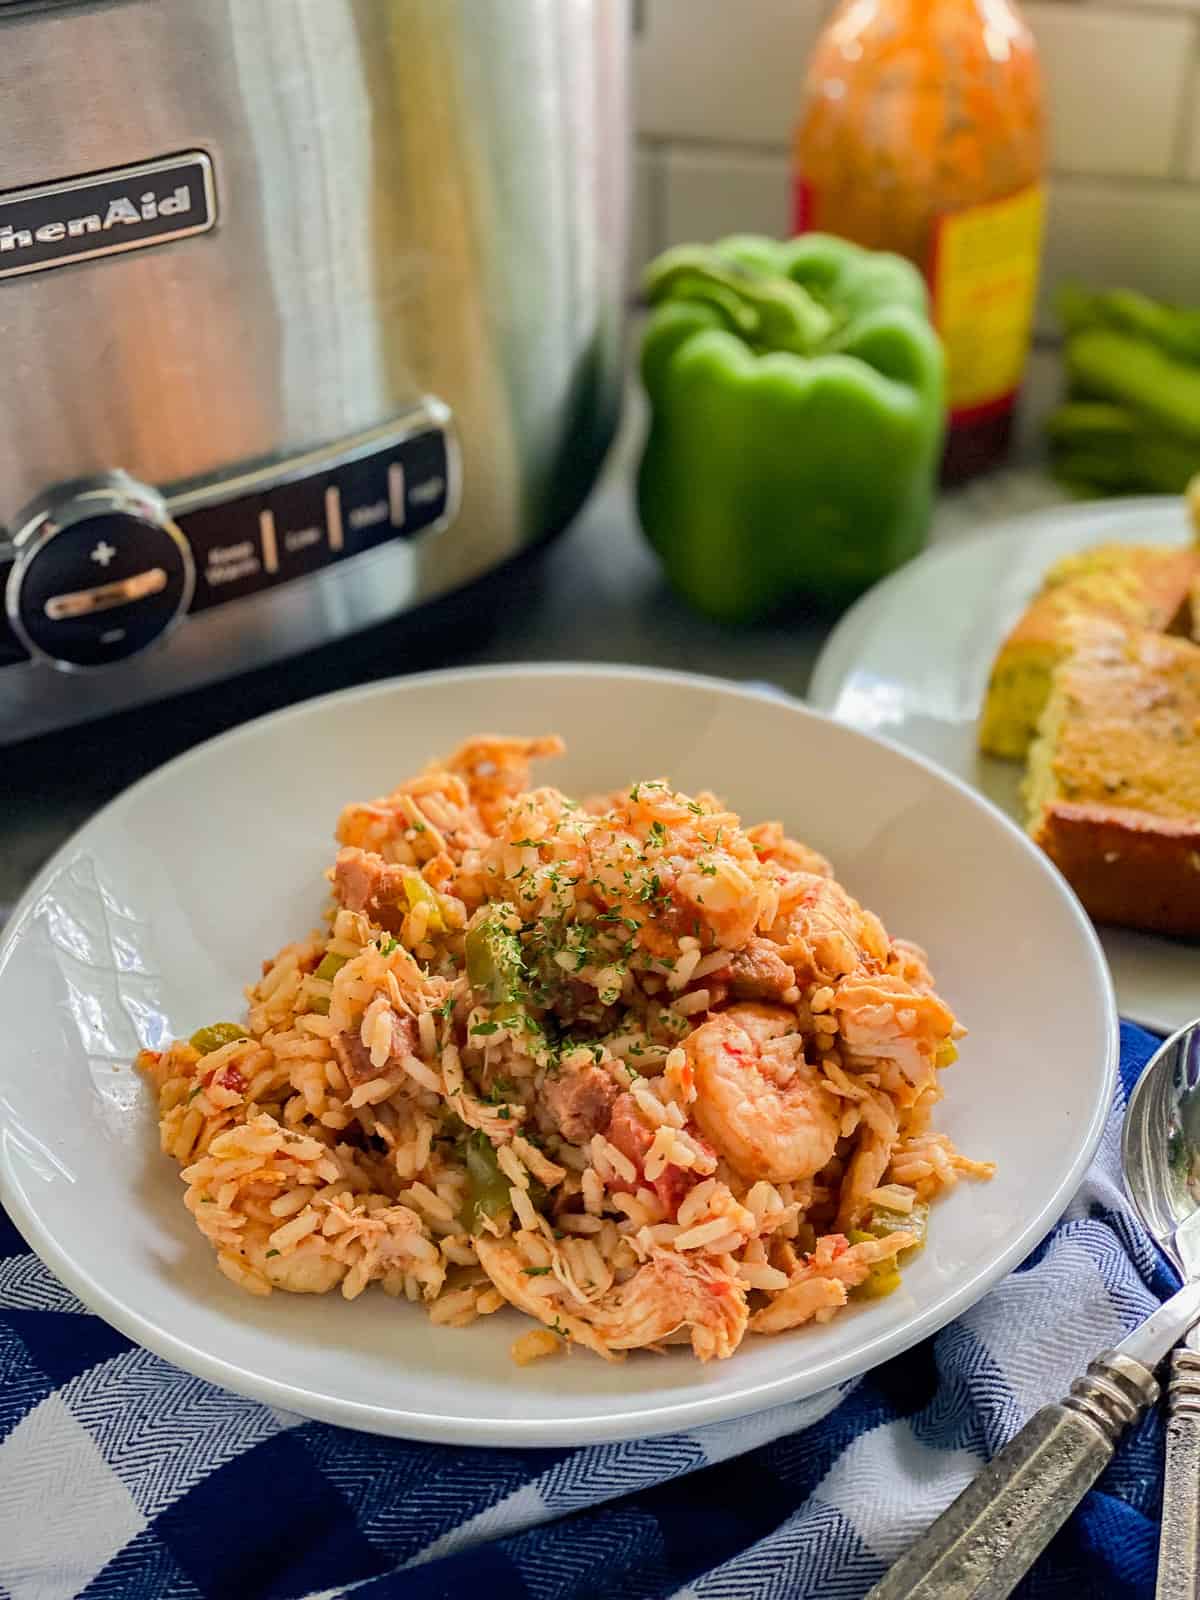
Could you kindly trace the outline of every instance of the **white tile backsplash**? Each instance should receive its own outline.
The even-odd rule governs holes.
[[[790,197],[790,164],[784,155],[769,156],[677,148],[666,154],[662,246],[738,232],[757,232],[783,236],[791,232]]]
[[[1097,287],[1130,286],[1157,297],[1200,305],[1200,187],[1185,185],[1145,185],[1132,182],[1062,178],[1052,187],[1037,325],[1042,332],[1058,332],[1053,309],[1054,290],[1065,279],[1074,279]]]
[[[637,124],[640,132],[661,137],[786,145],[797,110],[807,56],[829,6],[822,0],[646,0],[644,27],[635,49]]]
[[[1090,5],[1035,3],[1022,8],[1037,38],[1046,83],[1051,135],[1051,165],[1056,171],[1147,177],[1169,176],[1191,58],[1193,22],[1178,15],[1127,14]]]
[[[1044,332],[1055,326],[1050,308],[1055,287],[1065,276],[1130,287],[1200,305],[1200,0],[1030,0],[1021,8],[1037,34],[1046,76],[1051,125],[1051,195],[1038,324]],[[636,173],[633,270],[666,244],[741,231],[789,232],[791,222],[789,145],[808,53],[830,6],[826,0],[643,0],[644,24],[635,47],[637,118],[640,142]]]

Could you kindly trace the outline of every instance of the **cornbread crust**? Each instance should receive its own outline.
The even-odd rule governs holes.
[[[1200,819],[1193,823],[1155,817],[1145,812],[1058,801],[1043,809],[1032,836],[1068,879],[1088,913],[1097,920],[1185,938],[1200,938]]]
[[[1065,557],[1047,571],[1041,589],[1007,637],[994,662],[980,722],[979,745],[985,753],[1018,761],[1025,756],[1049,692],[1053,670],[1068,650],[1064,630],[1076,616],[1097,616],[1157,631],[1186,630],[1191,609],[1193,627],[1200,626],[1200,548],[1106,544]]]
[[[1030,757],[1026,788],[1032,837],[1057,864],[1095,919],[1186,937],[1200,937],[1200,646],[1093,617],[1073,619],[1063,633],[1069,655],[1059,664]]]

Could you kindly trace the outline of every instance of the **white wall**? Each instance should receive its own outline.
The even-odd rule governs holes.
[[[1050,306],[1054,285],[1064,277],[1141,288],[1152,294],[1200,303],[1200,0],[1029,0],[1022,9],[1038,38],[1047,85],[1051,130],[1050,206],[1039,319],[1043,331],[1053,327]],[[829,7],[828,0],[640,0],[635,48],[638,145],[633,269],[670,243],[739,231],[790,232],[789,146],[808,49]]]

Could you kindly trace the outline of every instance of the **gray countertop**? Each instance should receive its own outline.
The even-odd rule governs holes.
[[[640,398],[633,394],[619,438],[598,488],[570,532],[496,591],[493,603],[465,614],[463,625],[439,628],[424,639],[387,627],[229,683],[2,751],[5,772],[0,784],[0,915],[47,857],[92,813],[123,788],[170,757],[232,724],[331,689],[416,668],[472,663],[562,660],[624,662],[695,671],[742,680],[768,680],[803,696],[832,620],[805,613],[768,626],[742,630],[724,629],[693,615],[671,594],[637,528],[632,502],[632,472],[644,423]],[[1036,466],[1036,440],[1057,383],[1053,352],[1035,352],[1025,393],[1013,466],[941,497],[932,532],[934,541],[950,539],[985,522],[1055,503],[1063,497]]]

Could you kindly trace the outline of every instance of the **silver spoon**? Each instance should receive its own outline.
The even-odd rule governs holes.
[[[1042,1407],[871,1590],[864,1600],[1006,1600],[1109,1462],[1122,1434],[1159,1396],[1154,1371],[1200,1317],[1200,1281],[1191,1281],[1118,1345],[1096,1357],[1062,1402]],[[1191,1059],[1193,1084],[1200,1075],[1200,1021],[1168,1040],[1146,1067],[1134,1099],[1148,1106],[1174,1102],[1178,1059]],[[1196,1589],[1159,1590],[1159,1600],[1193,1599]],[[1200,1095],[1188,1123],[1192,1134],[1200,1133]],[[1176,1517],[1192,1516],[1194,1543],[1195,1499],[1177,1508]],[[1165,1141],[1158,1157],[1159,1169],[1167,1169]],[[1178,1228],[1172,1223],[1161,1236],[1172,1235],[1178,1246]],[[1200,1424],[1200,1404],[1188,1423]],[[1200,1262],[1200,1232],[1195,1257]]]
[[[1122,1159],[1127,1187],[1142,1220],[1185,1283],[1200,1278],[1200,1023],[1198,1019],[1164,1043],[1136,1086],[1127,1109],[1123,1135]],[[1200,1328],[1194,1326],[1173,1354],[1168,1399],[1164,1490],[1156,1600],[1196,1600],[1200,1593]]]

